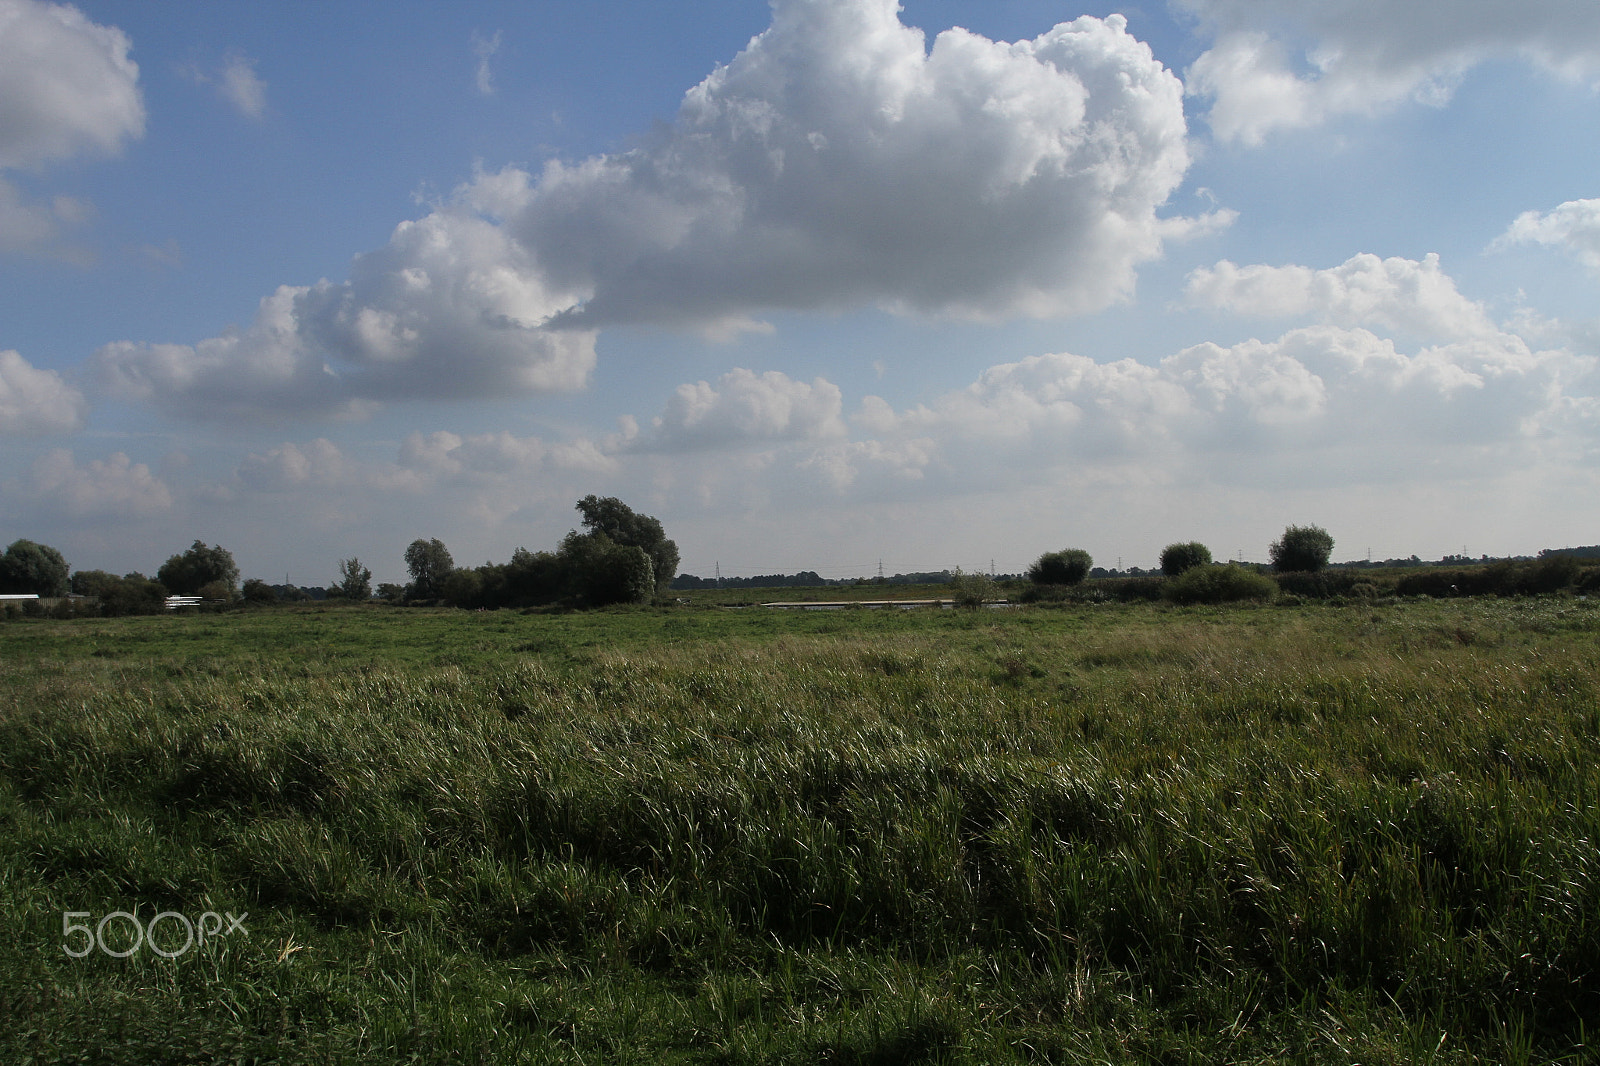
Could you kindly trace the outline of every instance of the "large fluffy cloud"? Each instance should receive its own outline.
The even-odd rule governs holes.
[[[780,0],[770,29],[687,94],[676,122],[658,144],[624,155],[549,167],[512,216],[511,225],[562,281],[593,291],[577,317],[593,322],[718,318],[767,309],[879,304],[906,310],[978,317],[1063,314],[1098,308],[1131,292],[1135,265],[1158,254],[1164,235],[1180,227],[1155,215],[1188,167],[1180,84],[1116,16],[1063,23],[1034,40],[1000,44],[956,28],[941,34],[929,50],[921,32],[900,24],[895,0]]]
[[[282,288],[264,300],[251,327],[192,345],[115,343],[96,352],[92,367],[101,387],[119,398],[146,401],[186,416],[221,418],[358,411],[373,401],[421,397],[450,399],[573,389],[583,384],[594,363],[593,330],[547,328],[550,317],[571,299],[546,289],[529,253],[496,225],[463,209],[442,209],[417,221],[400,224],[387,247],[356,259],[349,282]]]
[[[1494,58],[1519,58],[1568,77],[1593,77],[1600,72],[1600,7],[1580,0],[1290,0],[1177,0],[1215,33],[1214,45],[1188,69],[1189,91],[1212,99],[1209,122],[1219,139],[1258,143],[1273,129],[1315,125],[1339,114],[1366,113],[1408,98],[1434,103],[1445,101],[1462,75],[1473,66]]]
[[[128,57],[130,42],[120,30],[93,23],[74,7],[26,0],[0,0],[0,168],[31,167],[88,152],[113,152],[127,139],[143,135],[145,112],[137,84],[138,68]]]
[[[120,30],[91,22],[74,7],[26,0],[0,0],[0,171],[35,168],[83,154],[111,153],[144,132],[145,110],[137,82],[139,69],[128,57],[130,42]],[[82,220],[85,205],[59,198],[47,205],[32,203],[11,183],[0,178],[0,253],[50,249],[58,238],[61,224]]]
[[[74,431],[82,427],[87,405],[81,392],[64,382],[56,372],[34,368],[14,350],[2,350],[0,354],[0,435],[41,435]]]
[[[686,95],[676,120],[644,148],[572,164],[552,162],[537,176],[512,168],[480,175],[427,218],[400,226],[388,247],[357,259],[348,283],[281,288],[247,330],[189,345],[114,344],[98,354],[99,379],[116,393],[187,413],[322,412],[374,400],[516,394],[577,387],[594,363],[594,330],[621,322],[685,325],[723,335],[750,327],[764,310],[879,306],[910,312],[982,318],[1059,315],[1100,308],[1131,293],[1137,265],[1159,254],[1163,241],[1207,223],[1156,214],[1189,165],[1180,84],[1116,16],[1063,23],[1034,40],[1002,45],[959,29],[941,33],[929,49],[920,31],[901,25],[894,0],[775,0],[772,27]]]

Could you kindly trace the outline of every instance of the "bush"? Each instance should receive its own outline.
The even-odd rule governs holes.
[[[137,572],[121,577],[100,570],[78,571],[72,576],[71,591],[97,601],[99,613],[107,617],[115,617],[138,614],[154,614],[163,611],[167,590],[160,584]]]
[[[993,578],[982,572],[965,573],[958,567],[953,572],[949,582],[952,588],[956,606],[975,609],[997,599],[997,585]]]
[[[1176,577],[1195,567],[1211,564],[1213,560],[1209,549],[1199,542],[1172,543],[1161,552],[1160,563],[1162,573],[1168,577]]]
[[[1286,527],[1283,536],[1269,547],[1269,553],[1273,567],[1277,572],[1316,572],[1326,567],[1334,544],[1333,538],[1327,531],[1317,526],[1291,526]]]
[[[1396,593],[1402,595],[1424,595],[1436,598],[1488,595],[1533,595],[1558,591],[1576,585],[1582,589],[1582,576],[1579,562],[1570,557],[1550,556],[1528,564],[1503,560],[1484,566],[1461,568],[1434,568],[1404,575],[1396,583]]]
[[[242,587],[242,594],[245,601],[250,604],[263,605],[270,605],[278,603],[278,596],[271,586],[261,579],[253,578],[245,581]]]
[[[1076,585],[1085,580],[1092,566],[1092,558],[1088,552],[1080,549],[1069,549],[1061,551],[1043,554],[1029,569],[1028,576],[1033,583],[1040,585]]]
[[[1226,564],[1208,564],[1190,569],[1180,576],[1167,582],[1164,591],[1168,599],[1177,604],[1218,603],[1248,600],[1271,601],[1278,593],[1278,585],[1271,577],[1242,566]]]
[[[1087,581],[1075,586],[1053,585],[1028,585],[1018,597],[1019,602],[1033,604],[1082,604],[1087,603],[1156,601],[1162,598],[1166,579],[1156,576],[1136,576],[1121,578],[1104,578]]]
[[[1276,578],[1280,591],[1308,598],[1327,599],[1342,596],[1360,595],[1354,591],[1359,584],[1365,584],[1373,588],[1372,596],[1377,595],[1373,574],[1369,571],[1349,569],[1337,569],[1314,572],[1297,571],[1279,574]]]
[[[225,604],[231,603],[234,597],[234,589],[230,582],[219,579],[207,583],[199,588],[196,593],[205,601]]]

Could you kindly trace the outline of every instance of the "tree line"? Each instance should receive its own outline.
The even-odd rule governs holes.
[[[667,590],[679,563],[679,551],[657,518],[637,513],[618,498],[590,495],[577,502],[583,529],[570,531],[554,551],[534,551],[518,548],[507,563],[468,568],[456,567],[448,549],[440,539],[416,539],[405,549],[404,560],[412,579],[408,585],[379,584],[375,595],[394,603],[433,603],[472,608],[562,604],[585,607],[647,602]],[[257,578],[239,584],[240,570],[228,549],[196,540],[188,549],[169,558],[152,578],[137,572],[119,576],[100,570],[72,572],[59,550],[27,540],[17,540],[0,557],[0,592],[58,598],[73,594],[94,600],[102,614],[117,615],[159,612],[169,596],[196,596],[209,603],[272,603],[280,600],[278,589]],[[372,571],[356,557],[339,560],[337,577],[326,590],[327,597],[362,602],[373,600]]]

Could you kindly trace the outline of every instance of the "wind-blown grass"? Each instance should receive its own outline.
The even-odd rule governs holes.
[[[543,1061],[1584,1061],[1600,1001],[1600,614],[1586,601],[1547,599],[1308,608],[1116,606],[1001,612],[831,612],[823,616],[677,609],[576,616],[356,610],[202,618],[29,622],[0,627],[10,681],[0,703],[0,898],[18,951],[0,970],[1,1051],[9,1059],[104,1061]],[[174,959],[65,956],[62,912],[135,910],[249,912],[248,932]]]

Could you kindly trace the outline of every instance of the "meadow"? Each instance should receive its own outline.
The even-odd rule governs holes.
[[[0,958],[0,1061],[23,1063],[1122,1063],[1593,1063],[1600,999],[1600,602],[1567,596],[1186,607],[1157,603],[1066,604],[1012,609],[790,612],[683,605],[577,613],[318,607],[175,616],[0,623],[0,911],[10,946]],[[243,916],[241,926],[184,947],[181,920],[155,914]],[[132,924],[119,910],[152,927],[136,948]]]

